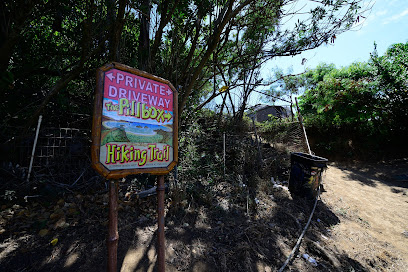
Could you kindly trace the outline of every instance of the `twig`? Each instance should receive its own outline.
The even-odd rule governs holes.
[[[284,270],[289,262],[290,262],[293,256],[298,249],[305,234],[309,226],[315,210],[320,193],[320,187],[319,185],[318,192],[314,205],[314,206],[311,213],[309,217],[309,219],[303,231],[298,239],[296,244],[292,251],[288,257],[285,262],[279,270],[278,272],[280,272],[284,271]]]
[[[84,174],[89,167],[89,165],[81,174],[74,183],[71,184],[70,187],[73,187],[79,180]]]
[[[305,241],[309,243],[318,251],[328,259],[335,268],[337,271],[341,271],[341,265],[337,258],[330,253],[323,247],[314,241],[306,237],[305,236]]]

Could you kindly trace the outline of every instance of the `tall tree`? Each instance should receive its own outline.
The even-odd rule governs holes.
[[[389,125],[389,129],[400,131],[408,131],[408,126],[406,121],[408,117],[408,43],[397,43],[389,47],[384,56],[379,56],[375,49],[369,61],[374,68],[374,75],[380,87],[380,90],[377,95],[378,99],[382,101],[382,107],[383,115],[387,116],[387,122]]]
[[[179,112],[198,104],[211,92],[210,99],[221,85],[230,85],[228,98],[232,104],[230,93],[235,89],[242,92],[242,110],[251,91],[262,82],[257,71],[265,61],[278,56],[291,56],[319,46],[352,27],[361,12],[359,5],[363,0],[341,1],[301,1],[310,4],[302,9],[296,10],[297,0],[164,0],[152,1],[148,0],[62,1],[38,1],[6,0],[1,3],[1,37],[0,66],[3,100],[0,110],[6,117],[3,123],[11,120],[23,123],[28,119],[33,123],[39,113],[48,108],[54,113],[72,111],[90,111],[88,105],[91,100],[95,69],[108,61],[119,60],[124,63],[168,79],[179,89]],[[284,24],[289,18],[299,18],[295,24]]]

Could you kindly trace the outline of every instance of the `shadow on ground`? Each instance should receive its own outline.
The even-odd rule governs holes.
[[[347,173],[347,178],[355,180],[358,180],[361,184],[376,187],[376,184],[379,183],[392,187],[396,187],[408,189],[408,159],[401,159],[397,160],[377,163],[363,163],[359,162],[351,163],[336,163],[335,166]],[[402,191],[397,188],[390,189],[397,192],[397,193]]]
[[[277,271],[285,261],[307,221],[313,203],[302,199],[293,199],[285,189],[278,190],[268,189],[256,195],[256,200],[247,198],[247,191],[240,187],[233,187],[225,182],[221,190],[216,191],[212,200],[204,199],[195,194],[187,204],[172,202],[172,192],[166,199],[168,209],[166,213],[166,263],[167,271]],[[28,203],[26,207],[21,206],[7,219],[6,230],[1,236],[0,264],[3,271],[106,271],[107,251],[106,247],[107,217],[106,193],[100,195],[66,196],[64,203],[49,203],[48,208],[43,208],[42,203],[32,206]],[[144,200],[124,201],[120,202],[119,225],[118,268],[122,271],[156,271],[156,252],[155,196]],[[289,266],[290,270],[307,271],[318,271],[343,270],[365,271],[364,266],[343,253],[325,247],[325,240],[330,238],[330,228],[339,223],[339,219],[320,199],[305,241]],[[75,207],[80,214],[65,215],[65,226],[57,226],[42,237],[38,233],[42,226],[36,226],[39,220],[29,220],[30,216],[40,218],[40,213],[68,207]],[[300,256],[307,254],[315,258],[318,264],[316,267]],[[58,243],[53,247],[49,242],[58,237]]]

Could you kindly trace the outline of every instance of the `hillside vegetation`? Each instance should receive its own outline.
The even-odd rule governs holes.
[[[379,56],[374,49],[368,62],[356,62],[348,66],[337,68],[331,64],[322,64],[313,69],[308,70],[302,75],[285,78],[278,83],[283,87],[270,90],[272,94],[301,93],[299,104],[312,143],[313,149],[323,155],[338,159],[375,159],[404,157],[408,152],[405,142],[405,136],[408,132],[408,43],[392,44],[383,56]]]

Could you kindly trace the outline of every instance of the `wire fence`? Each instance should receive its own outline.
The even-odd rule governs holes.
[[[30,182],[51,183],[61,187],[79,189],[89,185],[93,181],[99,181],[103,179],[92,169],[91,164],[90,152],[91,144],[91,130],[86,128],[64,127],[55,127],[43,125],[39,127],[37,143],[36,142],[30,178]],[[19,168],[23,174],[20,178],[24,180],[26,179],[28,172],[34,144],[36,131],[32,130],[21,140],[15,146],[16,155]]]
[[[78,189],[92,181],[99,181],[104,180],[91,167],[90,151],[91,145],[91,130],[82,128],[41,126],[40,128],[31,173],[31,180],[38,182],[50,182],[62,187]],[[256,145],[269,144],[277,150],[288,152],[307,152],[307,148],[304,135],[299,122],[285,122],[266,131],[260,129],[257,136],[254,129],[249,133],[226,131],[223,138],[223,133],[219,133],[217,127],[207,128],[207,135],[198,138],[194,144],[200,146],[200,160],[210,159],[216,167],[227,169],[243,156],[241,152],[244,146],[252,146],[256,149]],[[20,168],[27,174],[33,147],[35,131],[34,130],[15,148],[18,155]],[[218,150],[219,159],[207,158],[214,149]],[[187,131],[180,131],[180,138],[190,137]],[[186,150],[181,150],[181,155],[186,156]],[[209,131],[214,131],[214,136],[210,135]]]
[[[89,155],[90,145],[90,131],[88,130],[72,128],[47,128],[42,128],[37,144],[36,151],[33,163],[33,176],[37,179],[46,178],[62,184],[69,184],[73,185],[87,178],[86,172],[90,167],[90,159]]]

